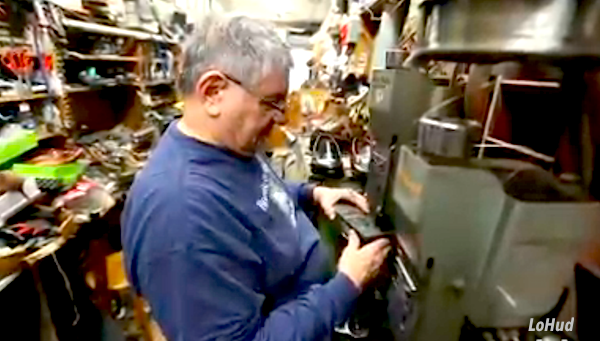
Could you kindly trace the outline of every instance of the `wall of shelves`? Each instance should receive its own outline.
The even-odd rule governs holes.
[[[22,239],[22,244],[0,244],[0,280],[9,273],[35,267],[51,254],[57,267],[70,261],[72,266],[65,266],[65,281],[77,281],[85,286],[81,273],[94,274],[94,285],[87,288],[76,308],[88,307],[77,311],[78,325],[62,324],[63,308],[51,304],[44,308],[52,313],[45,316],[48,329],[43,331],[45,338],[57,339],[51,335],[77,340],[95,337],[100,331],[79,328],[97,317],[96,311],[109,317],[115,293],[108,290],[127,291],[127,283],[119,287],[109,287],[107,283],[106,256],[119,250],[117,246],[109,244],[118,223],[122,201],[135,173],[142,167],[163,127],[179,113],[170,106],[179,99],[175,90],[174,72],[180,48],[177,42],[163,35],[92,22],[103,18],[66,10],[56,15],[52,14],[56,5],[46,2],[33,2],[34,9],[27,12],[26,30],[22,37],[8,37],[8,24],[0,22],[0,124],[4,124],[3,141],[10,146],[22,146],[10,140],[12,129],[34,136],[35,145],[12,154],[6,153],[2,170],[18,179],[25,177],[44,193],[44,200],[33,205],[28,200],[26,209],[12,213],[12,206],[1,210],[11,214],[1,225],[10,226],[29,223],[39,218],[36,214],[41,210],[50,232],[39,239]],[[68,184],[44,174],[20,174],[12,166],[22,164],[32,167],[47,167],[35,159],[41,155],[60,167],[78,163],[82,170]],[[59,202],[72,190],[85,192],[85,184],[90,184],[104,193],[102,213],[91,205],[80,210]],[[57,286],[42,276],[35,276],[45,297],[61,295],[47,288]],[[74,245],[86,250],[85,254],[75,253],[73,257],[61,257]],[[27,323],[36,323],[35,310],[19,315]],[[14,339],[9,329],[0,333],[0,339]],[[93,236],[86,232],[76,233],[80,226],[84,228],[94,227]],[[34,290],[25,296],[37,298],[38,291]],[[7,189],[2,195],[11,195],[18,190]],[[128,336],[131,329],[128,325],[123,331]],[[58,286],[64,284],[61,277]]]
[[[177,44],[177,42],[166,38],[160,35],[145,32],[122,28],[88,22],[71,19],[64,19],[63,23],[66,28],[75,29],[91,33],[95,33],[105,35],[110,35],[128,37],[140,40],[148,40],[156,42],[172,44]]]
[[[175,102],[177,98],[174,79],[175,61],[180,49],[178,42],[160,34],[97,23],[80,19],[62,18],[61,23],[65,35],[61,37],[52,35],[50,46],[45,46],[38,40],[37,47],[49,48],[48,53],[52,54],[60,82],[58,90],[41,92],[17,91],[0,92],[0,109],[5,106],[16,106],[21,102],[28,102],[35,111],[46,105],[54,102],[63,118],[74,120],[73,127],[63,127],[65,132],[84,127],[87,131],[90,127],[90,112],[98,112],[97,107],[104,107],[103,117],[115,117],[121,120],[109,120],[112,124],[127,123],[138,127],[143,119],[143,112]],[[0,35],[0,45],[11,49],[23,47],[33,53],[34,42],[22,37],[7,37]],[[145,101],[143,106],[139,96],[146,93],[152,101]],[[106,124],[91,125],[104,129],[112,128]],[[123,93],[132,98],[122,98]],[[8,26],[0,24],[0,29]],[[98,105],[104,101],[108,105]],[[115,46],[111,52],[110,44]],[[102,44],[109,46],[108,50]]]

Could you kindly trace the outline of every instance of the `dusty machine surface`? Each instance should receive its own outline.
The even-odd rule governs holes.
[[[555,179],[544,171],[529,164],[513,160],[475,160],[467,166],[436,165],[407,147],[402,146],[393,191],[393,202],[404,215],[396,221],[400,243],[408,254],[408,267],[414,268],[418,292],[413,298],[418,309],[410,340],[458,340],[465,320],[480,328],[518,329],[529,325],[532,317],[536,321],[553,310],[573,276],[573,269],[589,229],[598,224],[600,203],[588,201],[576,191],[561,187]]]

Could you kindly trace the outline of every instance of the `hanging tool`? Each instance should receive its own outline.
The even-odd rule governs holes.
[[[5,66],[18,77],[18,81],[17,90],[20,95],[24,95],[25,91],[24,82],[27,86],[27,88],[30,92],[31,84],[28,76],[33,70],[33,58],[27,49],[9,49],[2,52],[1,61],[4,66]]]

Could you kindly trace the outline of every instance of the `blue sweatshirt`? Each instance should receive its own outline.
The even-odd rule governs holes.
[[[171,124],[146,166],[137,176],[129,193],[122,219],[122,238],[128,273],[135,289],[149,301],[154,315],[168,340],[322,340],[330,337],[334,326],[344,321],[359,293],[347,277],[340,272],[328,281],[326,277],[330,262],[316,230],[300,206],[310,204],[311,188],[306,185],[285,184],[259,157],[242,157],[222,148],[206,144],[182,134],[175,124]]]

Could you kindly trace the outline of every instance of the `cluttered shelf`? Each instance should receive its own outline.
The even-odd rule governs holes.
[[[167,79],[145,80],[146,81],[137,82],[136,85],[141,86],[148,87],[152,87],[162,85],[168,85],[176,83],[174,78],[169,78]]]
[[[82,137],[75,146],[64,145],[66,139],[59,135],[49,136],[42,144],[26,130],[15,128],[12,134],[17,137],[0,149],[1,152],[11,152],[10,157],[15,160],[9,171],[0,171],[0,184],[4,193],[0,196],[0,218],[1,222],[0,235],[0,272],[13,270],[22,261],[29,262],[39,260],[55,251],[76,235],[79,225],[103,217],[122,197],[132,179],[131,175],[142,166],[148,153],[137,146],[142,145],[151,146],[151,142],[159,133],[156,127],[148,129],[144,136],[120,126],[113,130],[89,135]],[[128,154],[118,158],[110,157],[118,151],[123,155],[123,150],[131,150]],[[19,151],[6,149],[16,145],[24,145]],[[23,153],[15,158],[14,153]]]
[[[120,85],[123,86],[127,86],[132,84],[124,83],[110,82],[112,83],[107,83],[95,85],[94,86],[82,85],[74,84],[66,86],[65,89],[67,93],[76,93],[81,92],[98,91],[106,88],[115,87]]]
[[[175,117],[156,110],[140,129],[133,129],[120,124],[109,130],[69,136],[62,134],[37,134],[14,125],[12,134],[18,139],[11,139],[7,131],[8,125],[3,126],[0,147],[23,146],[19,151],[10,150],[10,162],[0,161],[5,171],[0,172],[0,245],[0,280],[11,282],[22,274],[34,273],[34,278],[45,286],[53,280],[43,275],[44,267],[50,266],[55,273],[60,273],[58,286],[64,283],[69,288],[69,281],[78,282],[84,281],[68,270],[69,264],[84,271],[86,280],[91,276],[97,279],[107,277],[106,283],[96,279],[90,285],[93,307],[102,311],[110,311],[112,295],[106,293],[110,290],[128,291],[126,281],[115,281],[110,278],[123,278],[121,267],[119,261],[111,268],[111,260],[119,255],[118,250],[108,246],[111,233],[109,222],[119,217],[125,195],[136,173],[144,164],[162,131]],[[88,319],[91,313],[79,310],[76,318]],[[81,249],[86,251],[83,259],[78,257]],[[57,295],[50,291],[44,291],[44,295]],[[65,329],[70,333],[78,333],[70,329],[70,325]],[[49,307],[53,314],[59,308]]]
[[[75,320],[80,326],[96,316],[94,310],[110,316],[112,295],[107,293],[105,258],[120,251],[119,217],[126,194],[136,173],[144,164],[166,126],[182,113],[174,104],[177,98],[173,85],[180,52],[178,45],[185,33],[185,14],[170,4],[168,15],[139,19],[142,15],[134,9],[127,16],[105,17],[105,12],[89,10],[84,2],[74,7],[72,3],[34,2],[31,9],[19,8],[28,19],[18,31],[0,18],[0,145],[0,288],[21,286],[20,280],[32,274],[39,291],[33,290],[23,295],[29,297],[44,296],[53,301],[62,294],[51,291],[55,287],[77,291],[77,286],[86,288],[86,303],[75,302]],[[51,333],[72,335],[71,339],[86,339],[95,332],[79,330],[75,324],[61,325],[62,308],[50,305],[48,317]],[[44,275],[44,266],[49,266],[58,277],[58,283]],[[13,338],[3,330],[0,339],[37,339],[23,335]],[[121,283],[110,290],[127,290],[127,286]],[[96,280],[88,282],[89,273],[94,273]],[[140,104],[148,96],[151,106]]]
[[[74,237],[81,226],[73,221],[73,216],[68,216],[56,230],[56,235],[48,238],[43,242],[37,245],[40,247],[36,249],[26,245],[20,245],[10,249],[4,248],[0,250],[0,276],[17,271],[24,263],[32,264],[54,253],[58,250],[70,239]]]
[[[68,50],[66,54],[68,58],[76,60],[100,61],[104,61],[127,62],[139,62],[141,58],[134,56],[122,56],[118,55],[96,54],[84,54]]]
[[[131,82],[124,81],[120,82],[112,80],[108,81],[102,82],[93,85],[73,84],[68,85],[65,89],[67,93],[73,93],[82,92],[97,91],[101,90],[105,88],[109,88],[119,86],[149,87],[152,87],[160,85],[169,85],[175,82],[172,80],[167,80],[145,81],[129,81]],[[0,99],[1,102],[1,96]]]
[[[29,44],[25,39],[7,36],[0,36],[0,42],[4,43],[13,44],[25,45]]]
[[[165,85],[172,84],[174,81],[159,80],[161,81],[151,81],[146,83],[142,82],[126,82],[122,83],[116,82],[109,82],[92,86],[75,84],[66,86],[64,90],[68,93],[73,93],[95,91],[99,91],[105,88],[120,86],[133,86],[142,87],[140,86],[150,87],[160,85]],[[0,96],[0,103],[21,102],[44,99],[51,97],[48,93],[36,93],[34,94],[20,96],[15,94],[3,95]],[[156,106],[164,104],[166,102],[161,102],[154,105]]]
[[[155,108],[167,105],[172,104],[177,100],[169,98],[168,98],[166,99],[161,99],[153,101],[148,104],[148,107],[153,108]]]
[[[44,99],[49,97],[50,96],[46,93],[35,93],[37,94],[32,94],[23,96],[15,95],[1,95],[0,98],[0,103],[19,102],[34,100]]]
[[[179,42],[167,38],[161,35],[152,33],[116,27],[78,20],[65,18],[63,21],[63,25],[68,28],[75,29],[87,32],[101,34],[128,37],[141,40],[146,40],[171,44],[176,44]]]
[[[152,87],[163,85],[171,85],[176,81],[173,79],[160,79],[156,80],[124,82],[119,82],[113,80],[99,83],[94,85],[72,84],[65,86],[66,93],[75,93],[82,92],[99,91],[105,88],[120,86]],[[21,102],[50,98],[50,94],[43,92],[25,95],[9,94],[0,95],[0,103]],[[166,103],[171,103],[162,101],[152,105],[153,106],[159,106]]]
[[[27,40],[21,37],[15,37],[11,35],[10,36],[10,32],[3,33],[5,34],[0,35],[0,42],[9,44],[14,45],[26,45],[31,43],[27,41]],[[1,22],[0,20],[0,29],[3,30],[7,30],[11,27],[10,26],[7,22]]]

